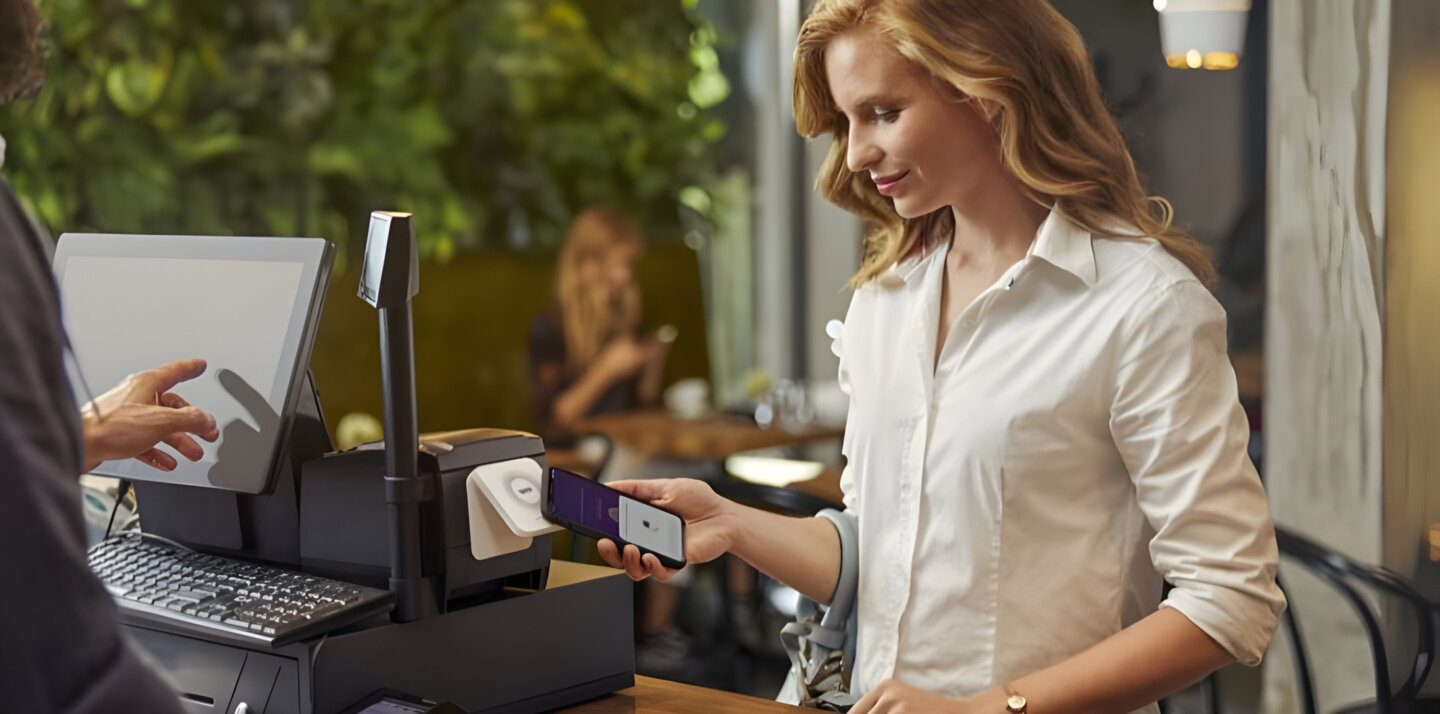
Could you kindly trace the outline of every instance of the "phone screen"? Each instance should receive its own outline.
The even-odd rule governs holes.
[[[550,472],[550,487],[548,495],[549,517],[585,527],[618,541],[629,543],[672,560],[684,561],[682,528],[684,523],[675,515],[624,495],[620,492],[581,476],[562,469],[552,468]]]

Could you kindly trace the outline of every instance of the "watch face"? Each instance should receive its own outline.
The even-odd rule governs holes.
[[[1027,701],[1023,696],[1016,694],[1009,696],[1006,701],[1006,707],[1009,712],[1021,713],[1026,711]]]

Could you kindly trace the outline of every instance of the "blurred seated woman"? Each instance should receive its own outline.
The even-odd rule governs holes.
[[[655,338],[636,335],[642,308],[633,270],[642,248],[641,237],[632,222],[618,212],[603,208],[591,208],[578,215],[568,230],[557,261],[555,300],[550,309],[532,322],[529,340],[529,374],[534,422],[547,447],[574,447],[580,423],[587,417],[653,405],[659,401],[663,368],[669,345]],[[664,674],[683,664],[691,645],[673,624],[683,580],[664,584],[654,583],[643,589],[636,665],[645,673]],[[625,477],[636,477],[641,464],[629,463],[618,467]]]
[[[643,245],[635,226],[617,211],[594,207],[581,213],[570,226],[557,261],[555,300],[550,309],[532,322],[529,339],[528,369],[535,426],[548,447],[574,445],[577,426],[585,417],[628,410],[658,403],[667,344],[653,338],[636,336],[642,307],[633,269]]]

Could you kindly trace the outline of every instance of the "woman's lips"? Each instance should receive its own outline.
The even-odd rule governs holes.
[[[893,192],[896,185],[906,177],[910,172],[907,171],[886,176],[878,177],[872,175],[872,179],[875,184],[878,191],[883,195],[889,196]]]

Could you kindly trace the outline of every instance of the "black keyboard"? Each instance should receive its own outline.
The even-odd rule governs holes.
[[[142,626],[148,625],[207,638],[275,647],[317,635],[393,608],[393,593],[292,571],[196,552],[164,539],[132,531],[103,540],[89,549],[88,563],[118,603],[124,622]]]

